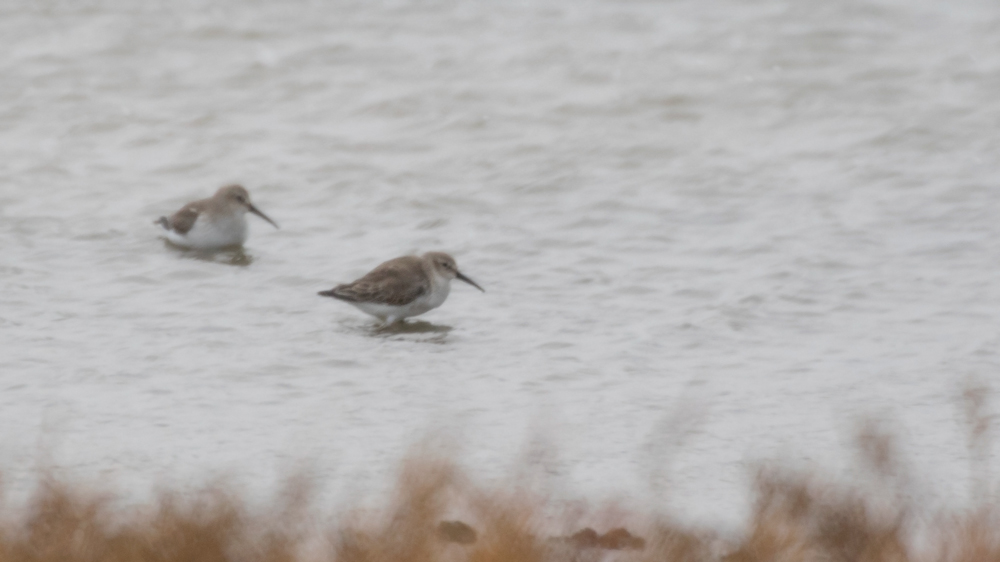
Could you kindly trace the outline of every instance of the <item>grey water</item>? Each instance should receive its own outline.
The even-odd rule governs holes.
[[[336,1],[12,2],[0,6],[0,448],[0,471],[9,490],[29,487],[42,463],[139,494],[151,487],[229,474],[253,489],[265,489],[295,466],[307,465],[332,486],[374,490],[390,480],[407,448],[430,434],[453,434],[471,471],[493,478],[524,461],[537,462],[567,495],[665,503],[688,520],[732,522],[747,510],[754,467],[770,460],[849,474],[856,460],[851,435],[860,419],[886,419],[929,495],[958,503],[968,494],[969,454],[957,400],[965,378],[996,379],[1000,338],[1000,4],[976,0],[718,1]],[[378,331],[370,317],[315,293],[353,279],[388,258],[431,250],[448,250],[487,293],[457,283],[445,305],[396,331]],[[283,226],[279,231],[254,218],[245,252],[203,256],[171,249],[159,237],[152,220],[233,181],[247,186],[257,206]]]

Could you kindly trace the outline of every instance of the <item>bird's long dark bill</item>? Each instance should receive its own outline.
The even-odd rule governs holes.
[[[461,280],[475,287],[481,291],[485,293],[485,290],[472,280],[470,278],[459,272],[456,272],[456,277]]]
[[[253,205],[248,205],[248,210],[253,213],[265,220],[271,224],[276,228],[280,228],[277,224],[258,209]]]

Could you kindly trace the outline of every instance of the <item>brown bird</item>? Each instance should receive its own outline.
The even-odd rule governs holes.
[[[389,325],[405,318],[422,314],[440,306],[449,295],[451,281],[457,278],[485,292],[480,286],[459,271],[455,261],[450,255],[440,252],[430,252],[420,256],[406,256],[393,259],[383,263],[361,278],[351,283],[339,285],[329,291],[320,291],[318,295],[331,297],[347,302],[364,312],[382,320]]]
[[[207,250],[241,245],[247,240],[248,228],[245,216],[247,212],[254,213],[279,229],[278,225],[253,205],[246,189],[239,185],[231,185],[220,188],[213,197],[188,203],[170,217],[161,217],[155,222],[166,230],[166,239],[176,245],[187,248]]]

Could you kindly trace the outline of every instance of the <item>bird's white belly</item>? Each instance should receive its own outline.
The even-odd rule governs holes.
[[[241,215],[222,219],[210,220],[205,216],[198,217],[191,229],[184,235],[171,230],[167,232],[167,238],[170,242],[183,247],[195,249],[214,249],[242,245],[248,237],[248,227],[245,216]]]
[[[433,285],[432,291],[405,305],[397,306],[379,303],[365,302],[351,303],[361,311],[384,320],[397,320],[422,314],[440,306],[448,297],[450,290],[450,286],[448,282]]]

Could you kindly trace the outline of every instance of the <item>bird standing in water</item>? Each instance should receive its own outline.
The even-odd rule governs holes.
[[[449,295],[451,281],[457,278],[485,292],[480,286],[459,271],[454,258],[443,252],[430,252],[420,256],[406,256],[393,259],[383,263],[361,278],[351,283],[339,285],[330,290],[317,293],[347,302],[364,312],[383,320],[387,326],[405,318],[422,314],[440,306]]]
[[[211,250],[243,245],[248,236],[248,227],[245,215],[249,212],[258,215],[278,229],[278,225],[253,205],[246,189],[239,185],[231,185],[220,188],[213,197],[188,203],[170,217],[160,217],[155,223],[165,228],[167,240],[176,245],[186,248],[202,250]]]

